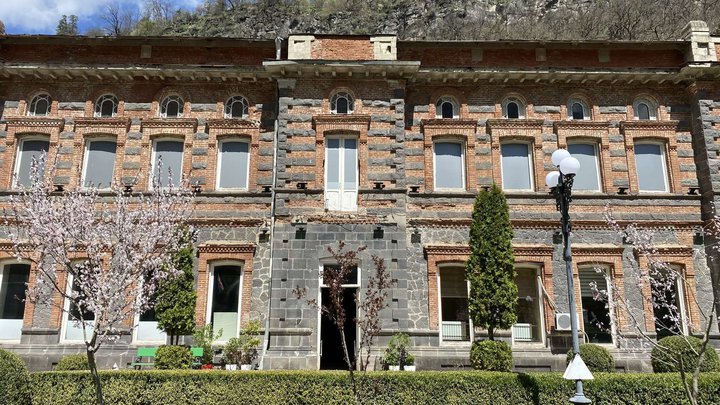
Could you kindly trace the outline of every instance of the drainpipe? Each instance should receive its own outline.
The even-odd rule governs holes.
[[[272,296],[272,289],[274,258],[274,241],[275,219],[275,208],[277,180],[277,161],[278,139],[278,129],[279,123],[277,114],[274,122],[273,155],[273,176],[271,194],[270,229],[269,244],[270,242],[269,253],[270,259],[269,264],[268,299],[265,326],[264,335],[264,340],[262,353],[259,364],[259,369],[264,369],[264,361],[269,344],[270,328],[270,319]],[[279,89],[276,84],[276,98],[277,102],[276,113],[279,114]],[[276,39],[276,47],[281,42]],[[280,57],[278,49],[278,59]]]

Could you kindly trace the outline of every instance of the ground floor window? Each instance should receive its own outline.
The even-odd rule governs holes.
[[[517,268],[515,280],[518,288],[517,315],[517,321],[512,330],[513,342],[538,342],[542,341],[542,328],[541,301],[538,290],[537,272],[537,268]]]
[[[687,334],[684,292],[681,274],[681,269],[677,267],[669,267],[653,270],[650,275],[654,280],[651,287],[653,306],[653,314],[655,321],[655,328],[658,339],[672,335]]]
[[[20,340],[25,307],[25,300],[26,284],[29,278],[30,266],[27,264],[14,263],[12,264],[6,264],[0,268],[0,340]]]
[[[468,284],[465,277],[465,268],[461,266],[448,266],[439,268],[440,311],[441,327],[441,337],[442,341],[469,341],[471,337],[470,335],[471,325],[468,308]]]
[[[216,334],[222,331],[219,341],[225,341],[238,335],[240,323],[240,309],[242,277],[242,266],[238,264],[217,264],[212,266],[209,295],[209,312],[208,317],[209,321],[213,326],[213,330]]]
[[[93,332],[93,326],[95,318],[95,314],[84,309],[80,308],[68,299],[67,298],[65,305],[65,324],[63,338],[66,341],[75,341],[80,342],[85,341],[86,337],[89,341]],[[82,294],[80,287],[74,278],[70,274],[68,277],[68,295],[71,289],[79,294]],[[75,322],[76,321],[81,319],[84,321],[87,335],[84,335],[83,330],[83,325]]]
[[[610,292],[610,287],[605,277],[607,273],[608,269],[592,267],[579,268],[579,279],[581,294],[581,301],[583,320],[583,330],[589,343],[612,343],[610,303],[603,300],[596,300],[592,285],[596,285],[598,290],[602,290]]]

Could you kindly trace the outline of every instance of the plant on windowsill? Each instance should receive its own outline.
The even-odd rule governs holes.
[[[242,354],[241,355],[241,370],[253,370],[253,363],[258,356],[257,348],[261,342],[257,336],[260,334],[261,324],[258,320],[252,320],[247,323],[240,333],[240,342]]]
[[[239,338],[230,338],[223,349],[223,360],[225,364],[225,369],[231,371],[236,371],[239,363],[240,365],[242,356],[241,341]]]
[[[390,371],[397,371],[401,370],[410,371],[415,371],[415,367],[414,363],[415,359],[413,355],[408,352],[408,348],[410,345],[410,340],[408,335],[403,333],[395,333],[388,344],[388,346],[384,353],[383,362],[385,366],[387,366]]]

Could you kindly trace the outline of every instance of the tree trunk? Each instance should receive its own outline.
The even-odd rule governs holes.
[[[494,327],[488,327],[488,336],[489,340],[494,340]]]
[[[104,405],[101,382],[98,372],[96,364],[95,355],[95,351],[93,350],[91,345],[87,345],[86,348],[90,370],[95,388],[97,405]],[[94,335],[92,340],[93,344],[96,339],[96,335],[94,331]]]
[[[341,343],[345,360],[348,367],[349,375],[353,392],[353,396],[357,405],[360,401],[357,389],[354,373],[354,366],[349,358],[349,354],[345,338],[344,326],[337,325],[340,333],[341,339]]]

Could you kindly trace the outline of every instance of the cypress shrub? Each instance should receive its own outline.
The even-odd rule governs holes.
[[[699,358],[698,353],[702,344],[702,340],[696,337],[675,335],[677,336],[668,336],[659,340],[657,346],[652,349],[651,356],[651,364],[655,373],[680,372],[681,360],[685,372],[692,372],[698,364]],[[703,372],[713,372],[720,371],[720,361],[717,353],[712,345],[708,344],[700,370]]]
[[[511,347],[505,341],[498,341],[486,340],[484,341],[477,341],[472,344],[470,355],[470,361],[473,368],[477,370],[494,371],[503,371],[508,372],[512,371],[513,363]]]
[[[159,370],[184,369],[190,369],[194,359],[190,349],[184,346],[168,345],[163,345],[158,348],[155,358],[154,367]]]
[[[0,402],[9,405],[24,405],[31,402],[31,385],[30,376],[24,362],[17,354],[0,349]]]
[[[72,355],[64,356],[58,363],[55,368],[55,371],[63,371],[86,370],[90,370],[89,366],[88,359],[86,354],[74,354]]]
[[[590,343],[585,343],[580,345],[580,355],[584,362],[591,372],[615,372],[615,363],[613,357],[607,349],[598,345]],[[571,348],[567,354],[566,364],[569,364],[573,357],[573,352]]]

